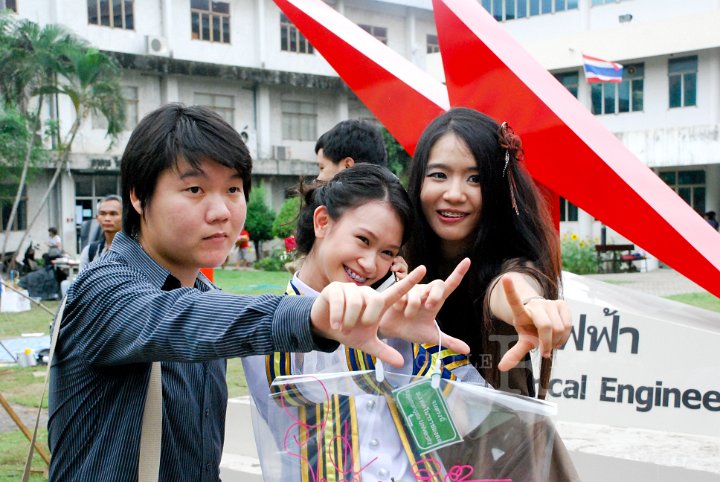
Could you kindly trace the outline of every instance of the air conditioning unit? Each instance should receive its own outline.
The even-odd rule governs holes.
[[[287,160],[291,158],[291,151],[289,146],[275,145],[273,147],[273,157],[278,160]]]
[[[164,37],[148,35],[146,37],[146,52],[148,55],[163,56],[168,56],[170,52],[167,41]]]

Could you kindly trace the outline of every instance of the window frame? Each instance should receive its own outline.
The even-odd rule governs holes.
[[[698,212],[702,213],[706,212],[707,198],[707,174],[705,170],[701,169],[670,169],[657,172],[658,177],[672,189],[689,205]],[[700,175],[702,181],[682,182],[681,177],[689,175]],[[702,200],[696,204],[696,196],[702,191]],[[669,174],[673,177],[672,181],[669,180]]]
[[[206,107],[212,110],[223,118],[229,125],[234,126],[235,112],[235,96],[232,95],[206,92],[194,92],[194,104]],[[221,99],[226,100],[229,105],[221,105],[224,104],[217,101]],[[201,96],[206,96],[209,101],[205,101]]]
[[[697,94],[699,63],[698,55],[692,55],[678,58],[672,58],[668,59],[668,108],[672,109],[697,106]],[[673,105],[673,88],[675,84],[679,86],[680,101],[678,105]],[[693,64],[691,68],[687,69],[679,69],[673,72],[673,65],[681,64],[683,62],[689,62]],[[691,83],[692,91],[692,104],[687,98],[688,88]],[[673,83],[673,79],[677,77],[679,81],[678,85]]]
[[[10,214],[14,200],[17,191],[18,183],[14,182],[2,182],[0,184],[2,191],[8,189],[7,193],[0,191],[0,230],[5,231],[7,221],[9,220]],[[27,229],[27,207],[28,203],[27,188],[27,183],[23,188],[18,206],[17,213],[10,231],[22,231]]]
[[[232,14],[230,2],[207,0],[191,0],[190,5],[191,35],[191,40],[205,41],[213,43],[226,44],[231,44],[232,37],[231,32],[231,22]],[[207,2],[207,7],[203,8],[204,7],[193,4],[198,2]],[[215,10],[223,5],[225,11]],[[207,38],[204,37],[207,30]]]
[[[595,115],[599,115],[622,114],[640,112],[644,112],[644,62],[624,65],[622,81],[618,83],[604,82],[599,82],[591,84],[591,112]],[[627,89],[627,109],[621,109],[623,100],[621,94],[624,89]],[[596,104],[596,96],[599,91],[600,102]],[[612,110],[608,109],[610,102],[612,105]],[[636,98],[636,92],[640,92]]]
[[[564,198],[560,196],[559,200],[560,208],[559,210],[560,214],[560,222],[577,222],[579,219],[579,208]]]
[[[383,27],[367,24],[358,24],[358,26],[386,45],[388,44],[388,31],[387,27]]]
[[[576,98],[578,98],[579,87],[580,83],[580,78],[579,71],[575,70],[577,71],[563,72],[554,74],[554,77]]]
[[[317,137],[317,103],[309,101],[285,99],[281,101],[281,109],[282,125],[281,129],[283,141],[316,141]],[[309,112],[303,112],[306,108]],[[290,125],[293,123],[297,123],[297,125]]]
[[[499,22],[544,15],[558,13],[566,11],[579,9],[579,0],[481,0],[481,5]]]
[[[297,28],[284,13],[280,12],[280,47],[281,51],[286,52],[314,55],[314,48],[312,45]]]
[[[114,11],[116,3],[112,0],[87,0],[87,20],[89,25],[94,25],[102,27],[116,28],[126,30],[135,30],[134,15],[134,0],[120,0],[120,14],[119,12],[120,25],[117,25],[116,15]],[[95,4],[95,22],[92,21],[93,17],[91,9],[91,4]],[[107,11],[107,23],[104,23],[103,16],[103,11]],[[107,9],[103,8],[106,4]],[[129,6],[129,14],[127,11]]]
[[[426,34],[426,53],[429,54],[436,53],[440,52],[439,39],[437,35],[431,34]]]

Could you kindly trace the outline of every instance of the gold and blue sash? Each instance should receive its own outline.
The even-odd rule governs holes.
[[[310,482],[312,478],[334,482],[345,480],[349,474],[358,474],[360,470],[359,436],[355,397],[333,394],[326,403],[318,403],[305,397],[296,385],[285,384],[281,390],[272,384],[276,377],[292,375],[292,352],[277,352],[266,356],[266,373],[271,393],[276,402],[298,408],[298,418],[306,429],[300,430],[301,482]],[[407,431],[391,394],[393,387],[386,381],[378,382],[375,373],[376,358],[355,348],[345,347],[346,362],[348,370],[356,373],[354,380],[362,390],[369,394],[381,396],[385,399],[410,466],[415,468],[415,473],[432,474],[437,473],[437,466],[425,464]],[[456,380],[453,369],[470,364],[467,356],[430,344],[413,344],[413,374],[419,378],[429,376],[438,359],[442,362],[442,378]],[[290,279],[285,293],[289,296],[303,296]],[[427,481],[443,482],[443,476],[438,474]],[[449,394],[451,385],[447,383],[445,391]],[[347,457],[349,445],[353,457]]]

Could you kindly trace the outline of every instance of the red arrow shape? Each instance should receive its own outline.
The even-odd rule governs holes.
[[[478,3],[465,0],[433,0],[436,22],[447,82],[447,92],[443,85],[319,0],[274,0],[354,92],[411,154],[426,124],[450,105],[476,108],[501,121],[507,120],[523,138],[528,168],[535,179],[572,202],[714,294],[720,297],[720,236],[678,196],[638,159],[515,41]]]

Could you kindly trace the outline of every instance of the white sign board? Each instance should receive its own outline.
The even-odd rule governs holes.
[[[720,437],[720,314],[580,276],[563,273],[564,296],[571,306],[574,326],[570,339],[556,355],[548,400],[558,402],[560,420]]]

